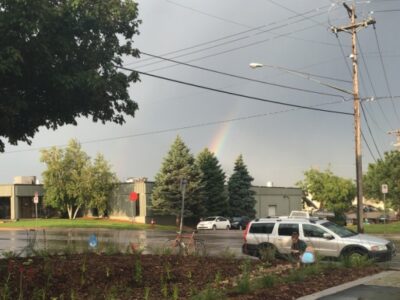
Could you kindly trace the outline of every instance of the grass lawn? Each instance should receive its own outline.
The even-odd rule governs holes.
[[[383,224],[364,224],[364,231],[365,233],[376,234],[400,234],[400,222],[391,222],[393,223]],[[357,226],[355,225],[351,225],[353,226],[349,226],[349,228],[355,231],[357,231]]]
[[[152,229],[151,225],[147,224],[133,223],[128,221],[124,221],[104,219],[96,219],[78,218],[74,220],[64,219],[37,219],[37,221],[34,219],[23,219],[16,221],[11,221],[0,223],[0,228],[30,228],[34,227],[47,228],[94,228],[117,229],[137,230]],[[155,228],[159,230],[176,230],[176,226],[171,226],[155,225]]]

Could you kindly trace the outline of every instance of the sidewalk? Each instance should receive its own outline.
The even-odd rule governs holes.
[[[366,277],[334,287],[303,297],[297,299],[300,300],[312,300],[316,299],[325,300],[359,300],[357,299],[370,300],[380,299],[389,300],[400,300],[400,270],[392,270],[390,271],[386,271],[370,276]]]

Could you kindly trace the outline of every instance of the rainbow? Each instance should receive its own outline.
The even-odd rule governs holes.
[[[227,140],[229,128],[230,127],[230,123],[229,121],[227,122],[222,124],[215,135],[214,136],[209,147],[210,152],[214,153],[215,156],[218,156],[222,151],[225,141]]]

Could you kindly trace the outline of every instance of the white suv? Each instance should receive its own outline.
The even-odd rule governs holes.
[[[244,234],[244,243],[241,251],[245,254],[260,257],[260,249],[273,248],[279,254],[289,254],[291,246],[291,236],[294,231],[298,232],[301,239],[308,245],[313,247],[318,255],[325,257],[332,257],[337,258],[343,256],[356,254],[361,255],[366,255],[371,258],[382,261],[389,260],[395,255],[396,251],[394,243],[385,239],[380,238],[364,234],[358,234],[346,228],[326,220],[322,220],[310,218],[299,218],[282,217],[278,218],[271,218],[257,219],[249,223]]]

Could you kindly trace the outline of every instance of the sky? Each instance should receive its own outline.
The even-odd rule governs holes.
[[[135,116],[122,125],[93,123],[90,119],[80,118],[77,126],[65,126],[54,131],[41,128],[32,141],[32,146],[22,142],[15,146],[7,144],[5,152],[0,154],[0,183],[12,183],[14,176],[35,176],[40,180],[45,167],[40,161],[40,150],[53,146],[63,147],[72,139],[77,139],[85,152],[94,158],[97,153],[102,153],[122,182],[131,177],[145,177],[153,181],[178,134],[196,157],[205,147],[215,154],[228,178],[232,174],[235,161],[241,153],[256,186],[272,182],[274,186],[291,187],[304,178],[304,172],[313,167],[323,171],[329,168],[335,175],[355,180],[355,149],[353,107],[352,95],[340,91],[336,88],[351,92],[351,34],[344,32],[333,34],[330,27],[349,25],[349,16],[341,2],[324,0],[139,0],[140,35],[134,37],[134,44],[142,53],[140,58],[127,57],[124,62],[125,67],[163,78],[141,74],[141,81],[132,85],[129,90],[131,97],[140,106]],[[376,27],[359,28],[357,36],[360,90],[362,101],[362,158],[363,172],[386,152],[395,149],[396,136],[387,132],[400,128],[400,87],[399,83],[400,45],[398,22],[400,15],[400,0],[373,0],[355,2],[358,22],[372,16],[376,21]],[[250,69],[251,61],[275,67]],[[282,68],[303,72],[294,74]]]

